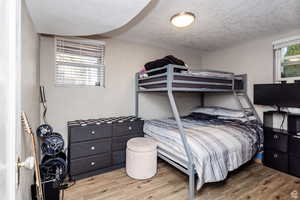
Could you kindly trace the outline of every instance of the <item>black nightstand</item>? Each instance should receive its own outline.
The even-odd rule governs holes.
[[[273,123],[269,123],[271,119],[268,118],[272,116],[272,112],[265,112],[264,115],[264,121],[267,122],[263,125],[268,125],[269,127],[264,126],[264,156],[263,163],[267,166],[283,172],[288,173],[295,176],[300,177],[300,136],[296,135],[293,129],[292,133],[287,130],[277,129],[269,126]],[[300,121],[300,116],[288,114],[286,112],[287,118],[291,117],[294,119],[298,116]],[[289,123],[287,127],[292,127]],[[283,114],[285,113],[280,113]]]
[[[289,136],[287,132],[278,129],[274,129],[266,127],[264,127],[264,158],[263,162],[265,165],[270,167],[284,172],[288,172],[288,138]]]
[[[290,135],[289,138],[289,145],[288,143],[289,151],[289,173],[295,176],[300,177],[300,136],[294,135]]]

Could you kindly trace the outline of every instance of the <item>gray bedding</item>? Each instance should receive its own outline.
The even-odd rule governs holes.
[[[193,160],[195,164],[196,171],[198,175],[197,189],[200,189],[203,184],[209,182],[217,182],[225,179],[229,171],[236,169],[248,161],[252,159],[262,146],[263,140],[262,128],[254,121],[250,122],[243,122],[231,120],[202,120],[190,118],[182,118],[182,121],[187,140],[191,148]],[[145,122],[144,126],[144,130],[146,137],[150,137],[158,141],[158,146],[180,157],[185,160],[187,160],[175,119],[168,118],[163,120],[150,120]]]

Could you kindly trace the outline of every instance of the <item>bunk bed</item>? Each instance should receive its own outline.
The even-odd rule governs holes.
[[[233,94],[238,105],[245,116],[246,120],[250,121],[254,117],[259,125],[261,122],[256,111],[247,94],[247,75],[236,75],[232,73],[219,71],[205,70],[192,71],[192,72],[187,71],[185,67],[174,65],[168,65],[163,67],[151,70],[145,71],[149,76],[143,78],[140,73],[137,73],[135,82],[136,86],[135,113],[139,117],[139,94],[146,92],[166,92],[168,96],[171,107],[174,117],[174,122],[167,122],[178,129],[178,140],[182,141],[183,152],[185,152],[184,156],[174,152],[162,144],[158,146],[158,156],[164,160],[189,176],[189,200],[195,200],[195,178],[197,174],[193,157],[193,155],[190,144],[185,133],[189,131],[185,128],[189,125],[189,121],[180,117],[174,97],[173,92],[197,92],[201,93],[201,105],[204,106],[204,94],[208,92],[224,92]],[[158,132],[163,132],[163,130],[159,130]]]

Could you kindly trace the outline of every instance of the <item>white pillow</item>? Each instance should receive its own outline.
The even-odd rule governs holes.
[[[193,110],[193,113],[200,113],[209,115],[220,116],[225,116],[229,117],[240,118],[244,117],[244,112],[240,110],[228,109],[229,108],[217,107],[200,107]]]
[[[300,114],[300,109],[298,108],[291,108],[293,107],[287,109],[288,111],[289,112],[295,114]]]

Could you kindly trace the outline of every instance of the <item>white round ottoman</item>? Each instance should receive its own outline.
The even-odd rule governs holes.
[[[135,179],[147,179],[152,177],[156,174],[157,168],[157,145],[155,141],[149,138],[137,137],[138,138],[134,138],[130,139],[127,143],[126,156],[126,171],[128,175],[129,176]]]

